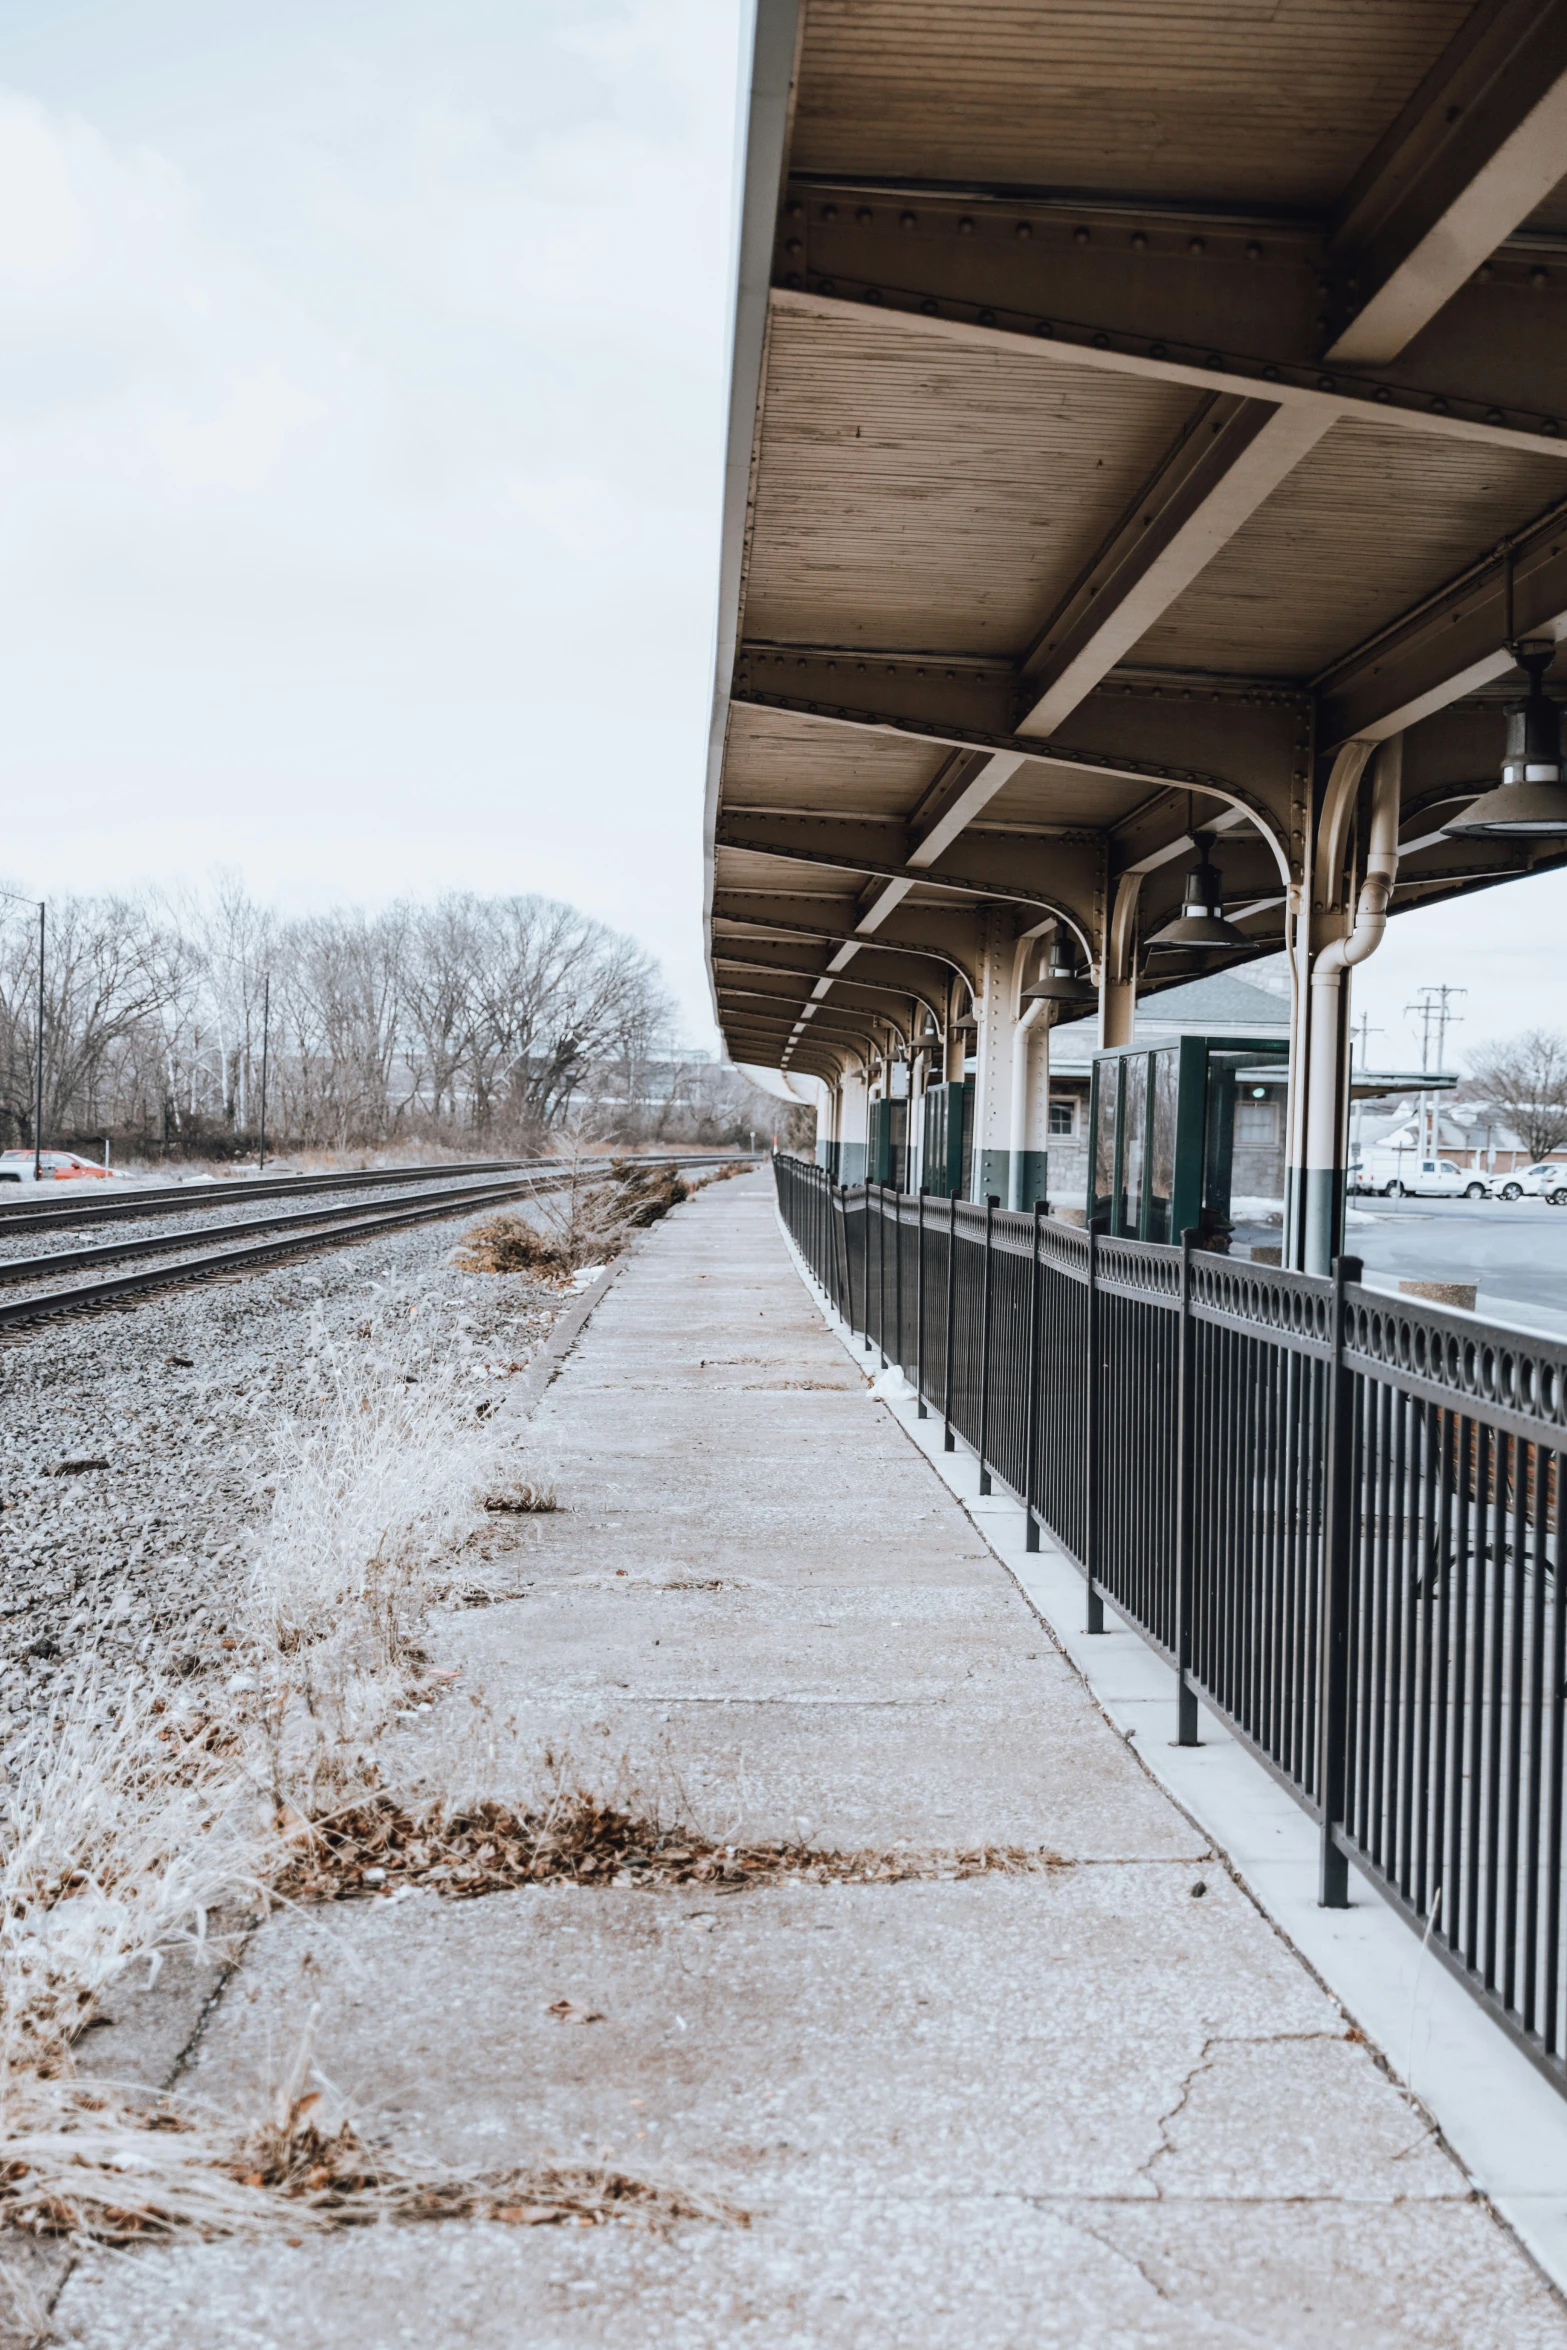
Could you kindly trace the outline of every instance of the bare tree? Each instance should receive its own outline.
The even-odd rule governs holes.
[[[367,1147],[401,1139],[524,1149],[564,1124],[618,1141],[734,1139],[748,1123],[714,1092],[744,1081],[672,1045],[672,1011],[655,964],[634,942],[553,899],[453,894],[427,906],[403,901],[370,914],[351,908],[285,923],[250,897],[236,875],[219,875],[209,891],[139,899],[65,899],[51,906],[46,1029],[46,1140],[115,1132],[124,1141],[241,1150],[257,1128],[263,996],[270,992],[269,1125],[277,1142]],[[25,907],[0,905],[0,1133],[11,1142],[30,1136],[37,936]]]
[[[94,1131],[113,1122],[123,1091],[124,1066],[130,1041],[153,1026],[190,985],[192,954],[177,932],[160,924],[152,907],[130,900],[67,898],[48,902],[43,1003],[43,1097],[46,1134],[68,1121]],[[23,909],[6,902],[0,922],[0,1119],[17,1141],[31,1129],[38,990],[37,933],[34,918]]]
[[[1468,1090],[1472,1097],[1504,1118],[1517,1131],[1532,1158],[1540,1159],[1567,1142],[1567,1037],[1553,1031],[1537,1028],[1481,1048],[1475,1055]]]

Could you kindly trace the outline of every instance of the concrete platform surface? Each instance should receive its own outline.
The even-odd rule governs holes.
[[[499,1792],[524,1793],[540,1742],[596,1785],[678,1791],[698,1826],[862,1846],[1020,1844],[1058,1856],[1033,1874],[867,1885],[780,1884],[727,1897],[694,1888],[554,1887],[450,1905],[429,1894],[279,1917],[256,1937],[209,2023],[187,2084],[225,2113],[252,2114],[308,2005],[330,2103],[407,2170],[470,2173],[545,2160],[600,2162],[743,2207],[748,2227],[689,2221],[667,2232],[446,2223],[279,2244],[182,2245],[80,2264],[56,2307],[57,2339],[87,2350],[383,2350],[413,2342],[474,2350],[641,2350],[650,2345],[988,2350],[1427,2345],[1434,2350],[1524,2350],[1567,2343],[1567,2310],[1364,2039],[1110,1722],[963,1510],[845,1360],[787,1261],[764,1177],[720,1185],[649,1235],[598,1309],[529,1431],[565,1506],[531,1528],[515,1560],[517,1598],[442,1620],[441,1656],[519,1728]],[[566,2029],[548,2011],[565,1999],[603,2019]]]

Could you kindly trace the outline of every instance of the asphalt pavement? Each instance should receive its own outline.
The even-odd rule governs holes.
[[[1390,1199],[1374,1196],[1351,1198],[1346,1242],[1374,1280],[1395,1282],[1408,1279],[1476,1283],[1479,1313],[1556,1336],[1567,1336],[1567,1208],[1553,1208],[1541,1200]]]

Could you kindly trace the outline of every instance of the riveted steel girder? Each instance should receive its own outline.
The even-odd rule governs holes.
[[[1514,670],[1508,640],[1567,637],[1567,504],[1565,500],[1511,541],[1496,548],[1445,587],[1333,664],[1314,681],[1320,700],[1319,741],[1325,749],[1353,737],[1383,739]]]
[[[949,678],[940,659],[747,646],[738,665],[733,700],[829,724],[916,737],[975,749],[1011,751],[1047,767],[1076,769],[1148,785],[1151,793],[1175,786],[1246,810],[1279,845],[1281,857],[1294,865],[1300,858],[1312,739],[1310,702],[1298,691],[1260,686],[1247,694],[1179,683],[1165,687],[1112,680],[1084,700],[1047,739],[976,729],[954,713],[971,691],[966,677]],[[946,885],[958,843],[921,876]]]
[[[853,314],[920,320],[930,336],[979,344],[1031,343],[1052,357],[1249,400],[1321,408],[1330,418],[1360,411],[1407,430],[1567,454],[1567,398],[1556,353],[1567,335],[1567,256],[1524,245],[1490,257],[1485,282],[1460,284],[1394,355],[1374,365],[1325,357],[1342,324],[1358,259],[1333,247],[1330,223],[1177,210],[1098,197],[1073,204],[927,185],[794,180],[780,223],[772,299],[777,307],[830,318]]]
[[[908,863],[908,827],[900,821],[875,818],[780,815],[753,810],[742,815],[722,815],[717,830],[717,846],[830,869],[911,882],[985,900],[1026,902],[1090,925],[1103,892],[1103,846],[1100,836],[1082,833],[1047,838],[1010,836],[970,826],[932,869]]]

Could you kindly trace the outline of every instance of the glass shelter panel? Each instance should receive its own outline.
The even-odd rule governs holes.
[[[1120,1068],[1120,1060],[1102,1060],[1095,1064],[1093,1087],[1090,1215],[1095,1217],[1108,1215],[1114,1199]]]
[[[1167,1243],[1179,1237],[1172,1230],[1172,1203],[1175,1183],[1179,1085],[1179,1051],[1173,1045],[1151,1055],[1152,1091],[1147,1227],[1143,1237],[1154,1242]]]
[[[1112,1230],[1127,1237],[1139,1238],[1143,1197],[1148,1101],[1148,1055],[1131,1053],[1122,1062],[1122,1119],[1119,1206]]]

